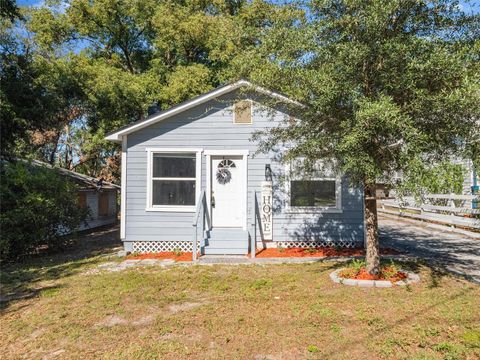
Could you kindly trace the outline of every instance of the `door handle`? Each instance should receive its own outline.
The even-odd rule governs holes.
[[[215,208],[215,197],[212,191],[211,200],[211,204],[212,208]]]

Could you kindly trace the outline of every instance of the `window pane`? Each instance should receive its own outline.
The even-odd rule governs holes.
[[[153,154],[153,177],[188,177],[193,178],[195,177],[196,161],[196,155],[194,154],[171,155],[167,154]]]
[[[180,180],[176,181],[160,180],[153,180],[153,196],[152,205],[195,205],[195,181],[186,181]]]
[[[335,180],[310,180],[304,181],[291,181],[291,206],[332,207],[336,207],[336,187]]]

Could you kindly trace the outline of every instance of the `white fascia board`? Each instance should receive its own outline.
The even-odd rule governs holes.
[[[249,150],[242,150],[222,149],[217,149],[213,150],[204,150],[204,154],[206,155],[217,156],[248,156],[249,154]]]
[[[278,99],[285,102],[299,106],[304,107],[304,105],[282,95],[254,85],[246,80],[241,80],[232,84],[227,85],[209,93],[200,96],[190,101],[185,102],[183,105],[175,107],[160,114],[146,121],[133,125],[122,130],[120,130],[105,137],[106,140],[117,142],[121,142],[121,137],[151,125],[194,107],[235,90],[243,86],[247,86],[250,87],[256,91]]]

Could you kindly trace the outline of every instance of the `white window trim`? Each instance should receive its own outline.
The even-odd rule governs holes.
[[[200,196],[201,180],[201,173],[202,159],[201,155],[204,149],[200,148],[166,148],[157,147],[153,148],[146,148],[147,156],[147,180],[146,203],[146,207],[145,211],[150,212],[195,212],[199,196]],[[174,180],[191,180],[195,179],[195,204],[190,206],[191,205],[152,205],[152,182],[154,179],[152,175],[153,167],[152,165],[153,161],[153,153],[166,153],[175,154],[196,153],[196,174],[195,178],[163,178],[161,179]]]
[[[302,180],[302,178],[294,176],[291,176],[291,164],[287,164],[285,167],[285,172],[287,175],[285,183],[286,194],[287,196],[285,208],[285,212],[288,213],[308,214],[311,213],[343,213],[342,202],[342,183],[341,176],[333,177],[317,177],[313,176],[305,179],[306,181],[311,180],[313,181],[318,180],[335,180],[335,186],[336,206],[292,206],[290,202],[291,202],[291,181]]]
[[[239,100],[241,101],[246,101],[250,102],[251,113],[250,116],[250,122],[246,123],[237,123],[235,118],[236,114],[236,109],[237,103],[234,103],[233,106],[233,112],[232,123],[235,125],[252,125],[253,123],[254,109],[253,104],[253,100],[249,99]]]

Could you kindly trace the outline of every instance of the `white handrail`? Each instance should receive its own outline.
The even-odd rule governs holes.
[[[257,206],[257,199],[256,192],[254,189],[253,194],[253,205],[252,203],[253,209],[253,224],[252,222],[253,230],[251,236],[250,249],[251,255],[250,253],[252,259],[256,257],[256,230],[257,224],[256,220],[257,210],[256,212]]]
[[[200,212],[203,206],[203,199],[205,196],[205,190],[202,190],[200,195],[196,206],[196,210],[195,215],[193,221],[193,226],[197,226],[198,222],[198,217],[199,219]]]
[[[203,227],[203,220],[206,220],[207,229],[210,229],[211,225],[211,221],[207,206],[206,199],[206,194],[205,190],[202,190],[197,203],[194,217],[193,222],[194,231],[192,243],[192,253],[193,251],[192,257],[194,261],[197,259],[197,244],[198,232],[197,230],[200,217],[203,209],[202,225]],[[202,240],[200,244],[201,247],[204,246],[204,233],[205,229],[206,228],[202,227]]]

